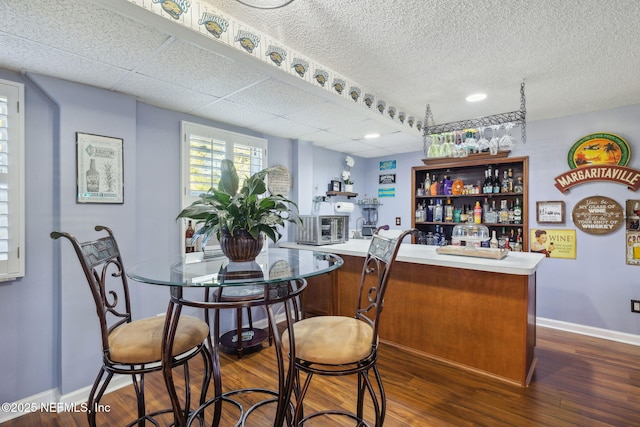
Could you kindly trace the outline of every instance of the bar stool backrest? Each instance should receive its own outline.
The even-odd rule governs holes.
[[[416,232],[414,228],[403,232],[396,238],[391,238],[380,235],[377,231],[373,236],[363,267],[360,283],[355,317],[366,322],[372,326],[374,341],[373,346],[376,347],[380,317],[384,304],[384,298],[392,268],[402,242],[405,237]]]
[[[110,228],[97,225],[94,230],[98,231],[105,230],[109,235],[97,240],[80,243],[72,234],[54,231],[50,234],[52,238],[57,239],[63,237],[70,241],[79,260],[88,283],[95,303],[101,330],[103,353],[108,359],[109,351],[109,344],[108,337],[110,332],[125,323],[132,322],[129,288],[119,249],[115,238]]]

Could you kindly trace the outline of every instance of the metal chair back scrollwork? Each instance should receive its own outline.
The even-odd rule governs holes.
[[[55,231],[49,235],[54,239],[65,238],[72,244],[91,291],[100,325],[102,349],[102,365],[91,389],[87,404],[87,415],[90,427],[96,425],[96,409],[114,374],[131,375],[137,399],[138,418],[128,424],[144,426],[147,419],[157,426],[156,417],[161,414],[174,412],[173,407],[146,414],[144,387],[144,374],[161,370],[162,346],[163,332],[165,328],[165,319],[161,315],[133,321],[129,288],[121,255],[112,230],[104,226],[96,226],[95,231],[106,231],[109,235],[92,241],[80,242],[70,233]],[[183,366],[185,382],[189,384],[188,361],[199,354],[203,359],[205,368],[200,403],[204,402],[212,370],[211,359],[205,343],[210,332],[207,323],[199,319],[182,315],[173,348],[173,367]],[[189,410],[190,392],[187,385],[185,412]]]
[[[350,418],[360,425],[367,426],[364,415],[364,405],[365,391],[370,394],[375,415],[375,426],[383,426],[386,409],[386,398],[381,378],[376,364],[379,344],[378,333],[385,296],[393,266],[403,239],[410,234],[415,234],[417,230],[411,229],[401,233],[397,238],[386,237],[380,234],[378,229],[374,234],[365,258],[358,290],[357,306],[353,317],[341,316],[321,316],[304,319],[293,324],[293,349],[288,350],[296,371],[294,393],[296,398],[294,420],[294,426],[301,426],[312,418],[326,415],[338,415]],[[321,410],[304,416],[303,402],[312,379],[314,375],[333,376],[351,375],[356,373],[358,377],[356,412],[338,409]],[[369,375],[373,373],[377,387],[377,394]],[[307,374],[302,383],[301,373]]]

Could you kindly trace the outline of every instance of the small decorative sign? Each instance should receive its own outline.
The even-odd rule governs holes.
[[[576,259],[576,231],[572,229],[530,229],[530,252],[544,253],[546,257],[551,258]]]
[[[84,133],[76,132],[77,203],[123,203],[124,183],[123,160],[123,139]]]
[[[627,220],[626,227],[626,263],[629,265],[640,265],[640,200],[626,200],[626,216]]]
[[[389,197],[395,197],[395,188],[379,188],[378,191],[378,198]]]
[[[379,170],[389,170],[396,169],[396,160],[388,160],[386,161],[381,161],[379,164]]]
[[[574,208],[572,214],[573,220],[576,226],[585,233],[599,235],[612,233],[624,223],[624,212],[622,206],[614,200],[610,198],[602,196],[594,196],[585,198],[578,202]]]
[[[563,201],[540,201],[536,203],[537,208],[536,215],[536,221],[539,223],[565,223],[565,206]]]
[[[583,137],[573,144],[568,154],[568,163],[571,170],[560,175],[555,178],[555,186],[563,193],[567,192],[571,187],[584,183],[596,181],[606,181],[626,185],[631,191],[637,191],[640,186],[640,171],[627,167],[630,157],[630,146],[621,136],[609,133],[594,133]]]
[[[379,184],[395,184],[396,182],[396,174],[380,174],[379,177]]]

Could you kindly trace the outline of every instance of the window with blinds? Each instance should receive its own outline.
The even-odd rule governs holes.
[[[0,80],[0,280],[10,280],[24,276],[24,240],[25,236],[24,227],[24,117],[23,111],[24,99],[24,85],[13,82]]]
[[[188,122],[182,122],[182,186],[183,190],[181,203],[182,207],[186,207],[198,198],[202,193],[206,192],[212,187],[217,188],[221,174],[221,160],[226,159],[233,160],[240,179],[240,188],[245,179],[266,167],[267,163],[266,157],[267,141],[263,139]]]

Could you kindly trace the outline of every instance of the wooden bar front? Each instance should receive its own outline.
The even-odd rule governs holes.
[[[413,351],[453,364],[525,386],[529,383],[535,364],[534,356],[535,338],[535,301],[536,289],[535,272],[530,275],[509,274],[396,261],[386,296],[379,336],[384,342]],[[322,282],[324,286],[322,294],[305,299],[305,307],[313,309],[315,304],[323,304],[322,309],[312,314],[334,314],[353,316],[355,310],[358,284],[361,277],[363,258],[343,255],[344,266],[332,273],[333,277],[324,276],[311,279],[307,292]],[[331,284],[331,292],[327,292],[327,282]]]

